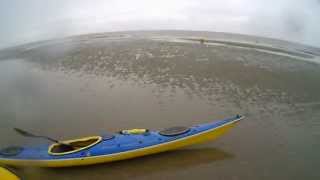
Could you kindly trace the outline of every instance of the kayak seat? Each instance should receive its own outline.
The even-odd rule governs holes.
[[[56,143],[51,145],[48,150],[48,154],[53,155],[64,155],[73,153],[78,152],[82,150],[86,149],[95,145],[102,141],[102,137],[100,136],[91,136],[93,137],[88,137],[77,139],[64,141],[62,142],[63,144]],[[73,148],[66,148],[66,146],[64,144],[72,145],[70,146]]]
[[[186,133],[190,131],[190,128],[189,127],[177,126],[175,127],[168,128],[160,131],[159,130],[159,134],[165,136],[175,136],[180,135]]]

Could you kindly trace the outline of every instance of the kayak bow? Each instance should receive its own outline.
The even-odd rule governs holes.
[[[0,179],[3,180],[20,180],[20,178],[18,177],[10,171],[8,169],[1,167],[0,168]]]
[[[161,131],[142,131],[138,134],[136,130],[131,135],[130,133],[124,134],[125,133],[108,134],[100,136],[95,136],[65,141],[61,142],[68,144],[78,148],[69,152],[64,150],[63,148],[59,148],[59,144],[45,144],[32,147],[25,147],[20,149],[15,153],[11,154],[0,152],[0,163],[15,166],[28,166],[51,167],[61,167],[87,165],[122,160],[162,152],[172,150],[186,146],[215,139],[230,129],[244,117],[242,116],[238,115],[234,117],[205,124],[196,125],[191,127],[177,127],[171,128]]]

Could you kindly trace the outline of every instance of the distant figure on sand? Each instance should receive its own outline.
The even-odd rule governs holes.
[[[200,39],[200,43],[203,44],[205,43],[205,39]]]

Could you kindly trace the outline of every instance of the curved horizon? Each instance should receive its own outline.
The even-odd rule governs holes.
[[[2,1],[0,16],[2,24],[0,31],[0,49],[21,44],[49,39],[53,39],[76,35],[92,33],[123,31],[152,30],[178,30],[199,31],[224,32],[279,39],[313,46],[320,47],[320,37],[317,36],[320,26],[316,18],[320,16],[319,9],[320,5],[319,1],[315,0],[307,1],[296,1],[284,0],[267,2],[263,1],[238,0],[214,1],[203,0],[199,1],[192,0],[186,1],[179,0],[171,1],[167,0],[159,1],[142,0],[138,1],[121,0],[115,1],[98,1],[93,3],[85,0],[77,1],[72,0],[66,1],[46,1],[32,0],[23,2],[13,1]]]

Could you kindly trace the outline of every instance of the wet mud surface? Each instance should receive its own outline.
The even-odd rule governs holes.
[[[27,179],[160,179],[213,179],[306,179],[319,179],[319,173],[315,170],[320,164],[319,152],[320,122],[320,65],[317,61],[319,58],[317,49],[300,45],[288,44],[289,49],[284,50],[284,42],[233,36],[214,34],[203,34],[188,32],[163,33],[130,32],[77,36],[64,39],[30,44],[0,51],[0,72],[0,146],[17,145],[29,145],[43,140],[27,139],[14,133],[12,127],[19,127],[41,134],[45,134],[62,139],[116,131],[126,128],[142,128],[159,129],[177,125],[192,125],[239,114],[248,117],[229,133],[215,141],[175,151],[131,160],[93,166],[57,169],[17,168],[16,172]],[[197,42],[194,37],[204,35],[206,43]],[[231,39],[238,41],[242,38],[240,43],[230,42]],[[243,39],[252,42],[244,45]],[[261,51],[267,44],[268,48]],[[257,42],[261,44],[254,47]]]

